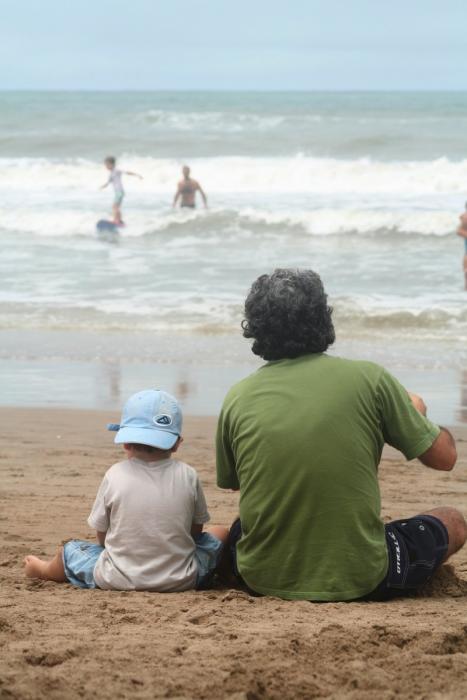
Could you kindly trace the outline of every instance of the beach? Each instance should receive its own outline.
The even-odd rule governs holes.
[[[89,591],[25,578],[21,566],[24,555],[52,556],[59,542],[71,538],[93,539],[86,522],[101,476],[122,455],[104,426],[118,420],[125,399],[141,389],[162,388],[178,397],[186,419],[180,458],[195,466],[204,484],[213,524],[229,525],[237,514],[237,495],[215,487],[214,435],[216,418],[229,387],[261,366],[241,332],[244,300],[254,279],[279,267],[311,268],[321,275],[333,313],[337,339],[329,354],[378,362],[426,401],[431,420],[451,427],[458,440],[459,462],[452,474],[431,471],[387,448],[380,469],[384,521],[409,516],[440,504],[465,510],[467,445],[467,313],[461,266],[463,247],[455,231],[465,201],[467,93],[443,92],[90,92],[0,92],[0,386],[0,700],[152,698],[258,700],[304,700],[311,698],[463,700],[467,695],[467,552],[460,551],[417,597],[377,604],[288,602],[220,587],[210,591],[171,594]],[[145,180],[123,176],[125,226],[114,238],[98,238],[95,222],[111,215],[112,191],[99,191],[107,176],[102,159],[114,155],[118,167],[140,173]],[[171,203],[185,163],[207,193],[209,209],[173,210]]]
[[[72,537],[93,539],[86,522],[100,480],[108,467],[120,458],[120,451],[105,428],[107,422],[118,420],[118,412],[51,408],[1,408],[0,413],[2,447],[0,465],[2,489],[0,495],[0,699],[5,700],[35,700],[41,698],[175,698],[187,700],[207,698],[298,700],[311,698],[463,700],[467,694],[467,555],[465,548],[440,570],[429,586],[416,597],[384,603],[328,603],[290,602],[268,597],[251,597],[243,592],[227,588],[171,594],[79,590],[67,584],[27,580],[22,573],[22,558],[29,553],[51,557],[60,541]],[[452,473],[441,473],[405,460],[399,453],[387,448],[380,469],[384,521],[406,516],[440,504],[464,508],[467,458],[467,430],[456,426],[453,431],[458,440],[459,462]],[[229,524],[237,513],[237,495],[216,488],[213,444],[215,417],[187,416],[180,458],[195,466],[204,484],[213,524]]]

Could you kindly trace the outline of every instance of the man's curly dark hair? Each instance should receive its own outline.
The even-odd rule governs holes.
[[[327,298],[319,275],[310,270],[297,270],[278,268],[271,275],[263,274],[253,284],[245,302],[245,318],[242,322],[243,334],[245,338],[253,338],[252,352],[267,360],[276,360],[296,357],[307,354],[324,352],[335,340],[335,333],[331,317],[332,309],[327,303]]]

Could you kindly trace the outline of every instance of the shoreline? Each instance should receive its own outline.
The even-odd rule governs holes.
[[[0,407],[50,409],[57,408],[81,410],[112,410],[121,406],[132,393],[150,387],[161,388],[176,396],[187,415],[202,416],[213,416],[219,413],[224,398],[230,387],[256,370],[261,365],[239,364],[228,366],[193,366],[175,363],[159,364],[149,362],[75,361],[52,360],[32,361],[0,360],[0,380],[4,389],[0,398]],[[467,426],[467,373],[450,370],[397,370],[392,372],[407,389],[422,396],[428,408],[429,416],[434,422],[455,426]]]
[[[177,397],[187,415],[217,415],[224,397],[231,386],[259,368],[264,362],[252,354],[249,344],[238,331],[227,334],[129,332],[14,330],[0,330],[0,382],[2,386],[0,406],[51,408],[55,407],[109,410],[120,407],[130,394],[150,386],[163,388]],[[462,365],[462,357],[452,348],[450,356],[444,344],[428,347],[421,341],[396,339],[392,344],[373,338],[348,339],[338,337],[337,343],[327,352],[332,355],[376,362],[386,367],[408,390],[420,394],[427,404],[430,417],[436,422],[449,425],[467,425],[467,372]]]

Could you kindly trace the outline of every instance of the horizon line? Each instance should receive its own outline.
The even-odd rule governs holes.
[[[78,88],[52,87],[22,87],[16,88],[0,86],[0,93],[23,92],[32,93],[30,92],[77,93],[127,93],[131,92],[138,93],[208,93],[212,92],[229,94],[236,93],[262,93],[266,94],[277,93],[372,93],[380,94],[401,93],[460,93],[467,92],[467,88],[442,88],[438,87],[426,88],[414,88],[406,87],[386,89],[374,88],[273,88],[266,89],[262,88],[138,88],[90,88],[82,87]]]

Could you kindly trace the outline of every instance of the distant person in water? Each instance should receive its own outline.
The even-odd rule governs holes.
[[[464,287],[467,292],[467,201],[465,207],[466,211],[459,217],[460,221],[459,225],[457,229],[457,235],[464,239],[464,255],[463,260],[464,282]]]
[[[181,208],[196,208],[196,193],[199,192],[203,200],[204,206],[207,209],[207,198],[200,184],[195,180],[190,177],[190,169],[187,165],[182,168],[183,178],[178,184],[176,193],[173,202],[173,207],[176,208],[179,198]]]
[[[119,226],[123,226],[124,224],[121,213],[121,207],[123,199],[125,195],[122,182],[122,175],[135,176],[142,180],[142,176],[134,172],[120,170],[116,168],[116,158],[112,156],[107,156],[104,161],[104,165],[110,173],[107,182],[100,188],[102,189],[106,188],[109,184],[112,184],[114,189],[114,200],[112,208],[113,223]]]

